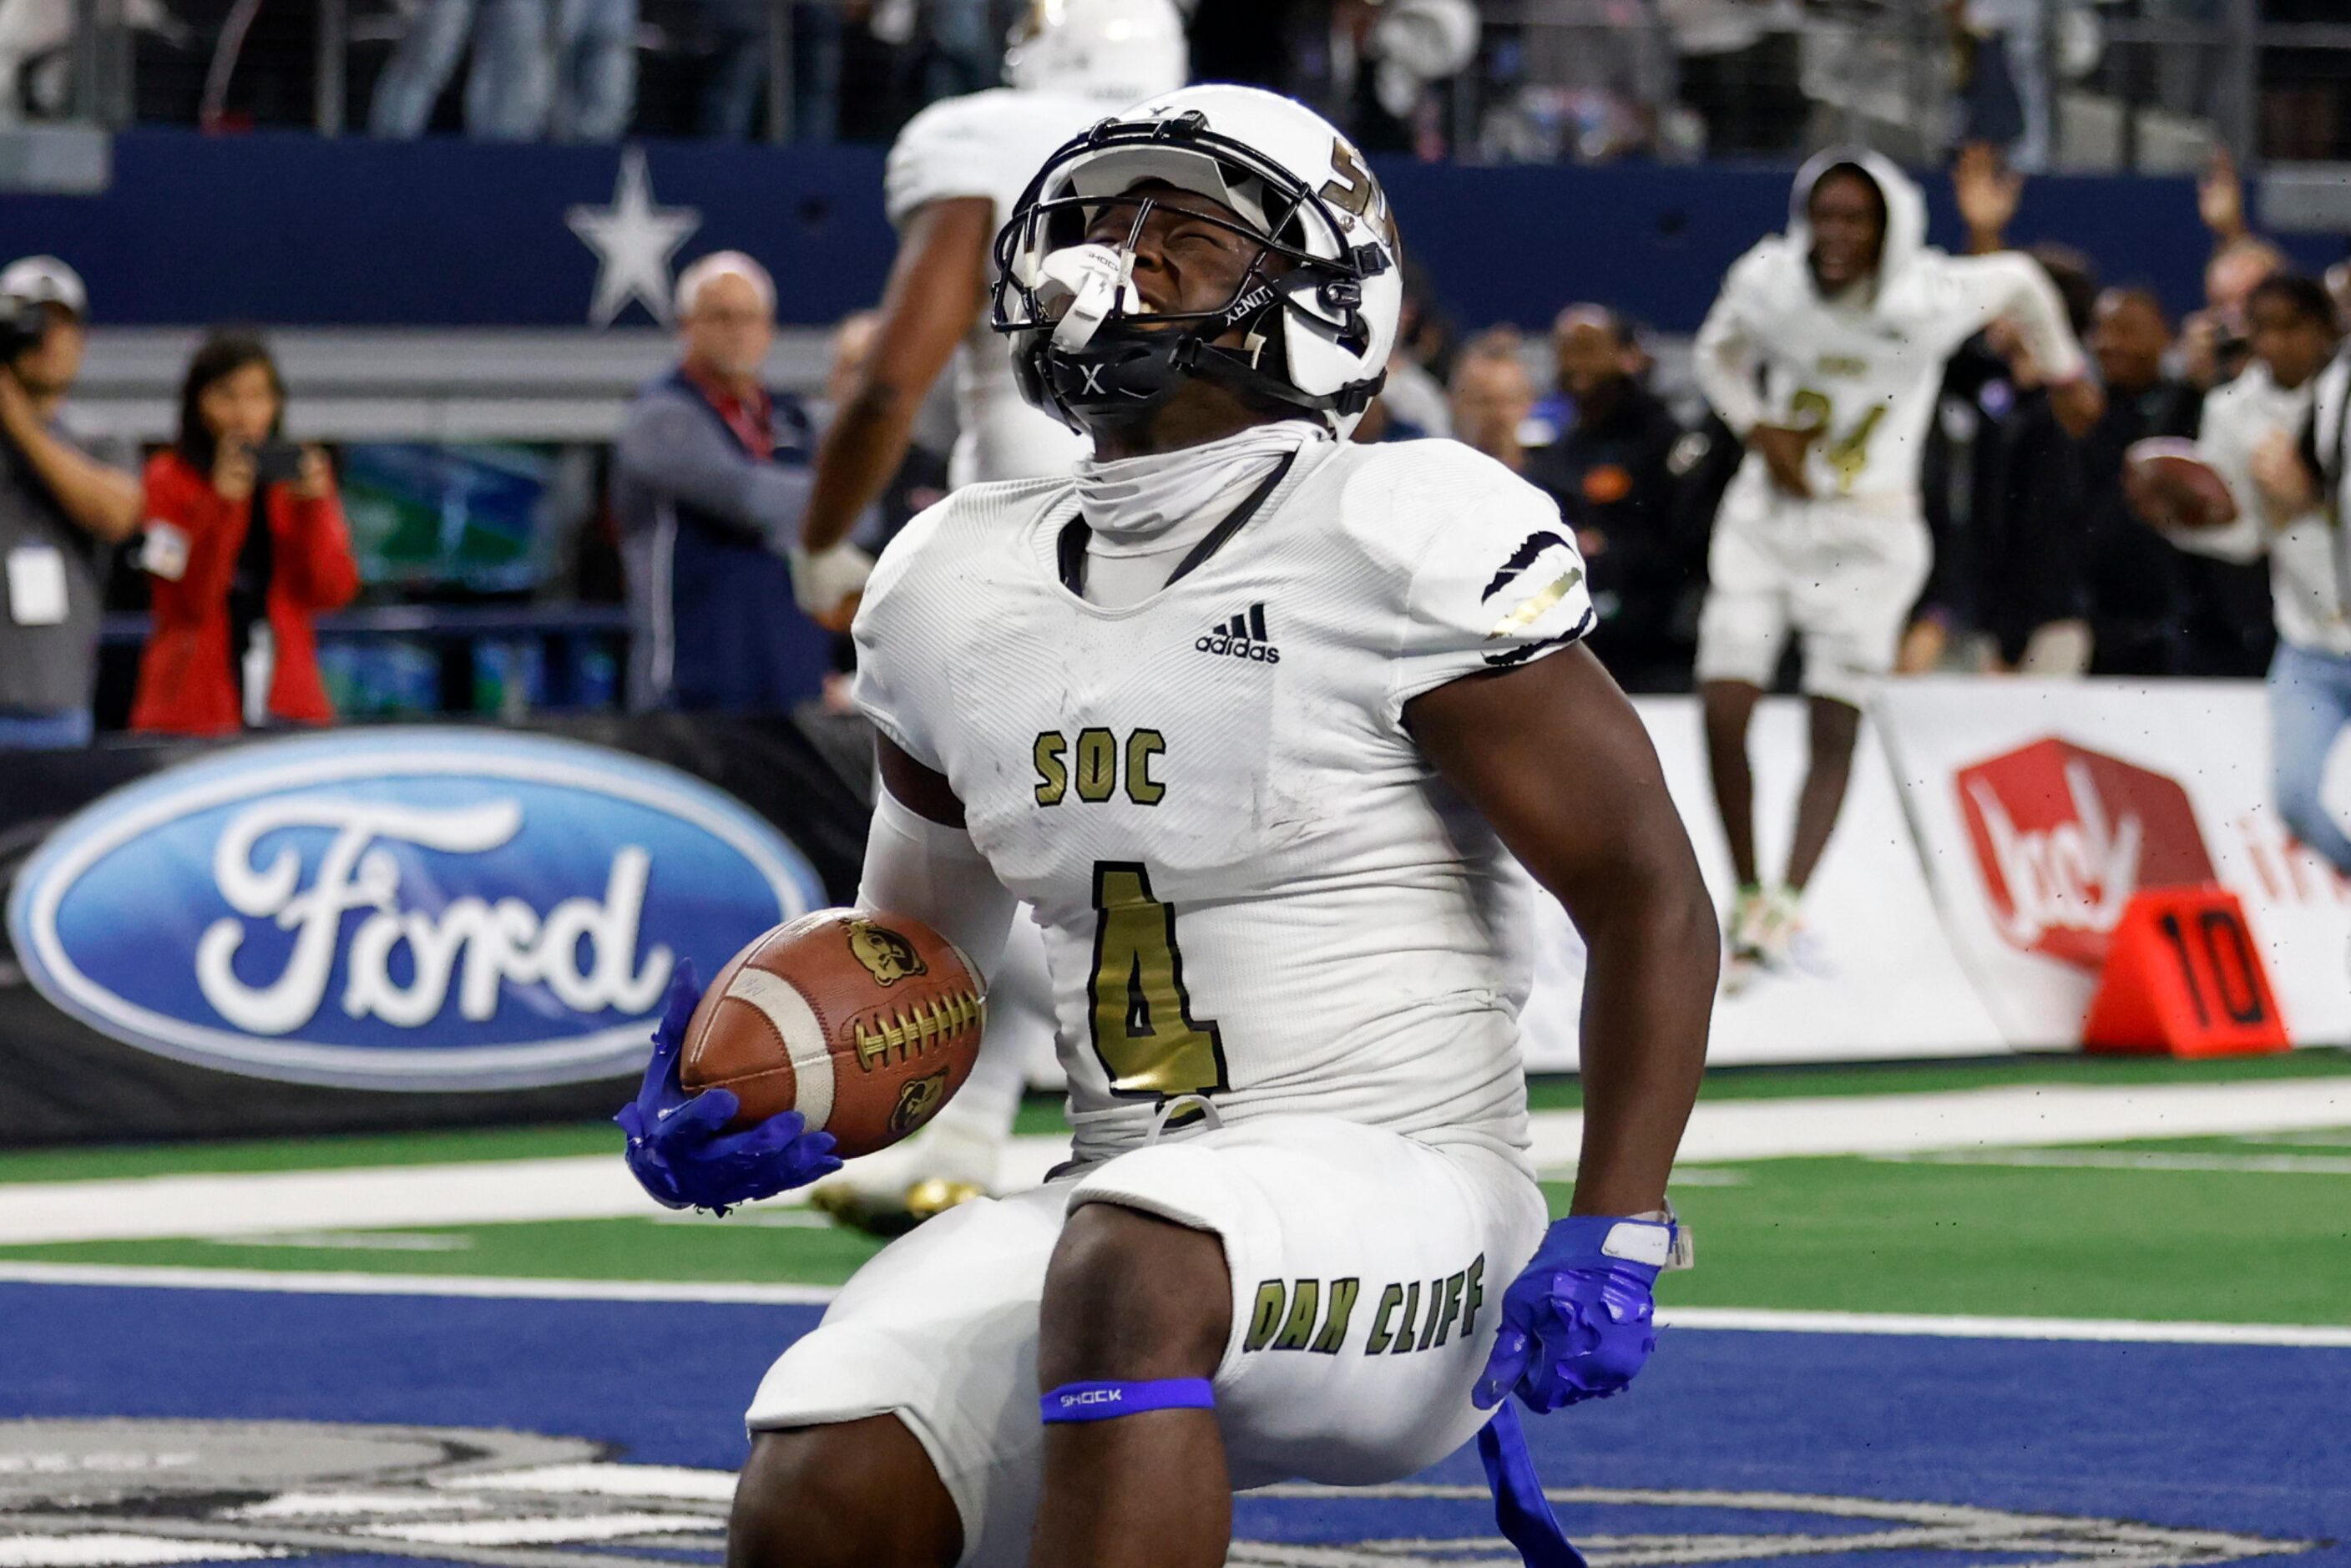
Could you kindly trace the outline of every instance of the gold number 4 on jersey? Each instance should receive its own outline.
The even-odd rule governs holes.
[[[1874,404],[1842,435],[1834,431],[1833,405],[1827,394],[1807,387],[1793,393],[1789,403],[1791,423],[1795,428],[1814,430],[1824,442],[1822,454],[1837,477],[1839,494],[1849,494],[1868,462],[1868,444],[1886,412],[1885,404]]]
[[[1089,998],[1092,1042],[1116,1094],[1166,1099],[1184,1094],[1206,1094],[1228,1089],[1227,1067],[1217,1023],[1194,1018],[1176,939],[1175,909],[1155,899],[1147,872],[1140,862],[1096,862],[1092,888],[1098,923]]]

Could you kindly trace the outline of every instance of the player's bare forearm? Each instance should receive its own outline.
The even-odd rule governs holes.
[[[924,394],[866,379],[832,420],[820,444],[813,483],[800,528],[802,547],[813,555],[832,548],[845,539],[867,507],[881,495],[904,457],[915,413]]]
[[[1627,1215],[1659,1207],[1679,1139],[1700,1082],[1719,956],[1711,901],[1647,735],[1628,701],[1590,651],[1576,646],[1508,673],[1458,680],[1414,700],[1405,716],[1425,756],[1489,821],[1506,844],[1564,906],[1589,946],[1581,1044],[1585,1105],[1584,1140],[1574,1199],[1576,1213]]]
[[[879,497],[904,459],[916,412],[982,307],[989,243],[993,236],[994,204],[986,197],[944,199],[927,204],[908,217],[880,308],[881,318],[866,363],[820,444],[813,486],[801,528],[802,547],[814,555],[844,540],[861,515]]]

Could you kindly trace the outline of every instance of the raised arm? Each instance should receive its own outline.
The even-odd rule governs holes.
[[[2067,434],[2079,439],[2103,416],[2104,395],[2088,374],[2087,361],[2067,319],[2063,301],[2046,273],[2030,256],[2013,251],[1951,259],[1948,264],[1968,305],[1959,326],[1969,335],[1997,319],[2006,319],[2016,327],[2021,350],[2040,380],[2047,386],[2052,410]]]
[[[0,431],[74,524],[105,543],[118,543],[137,530],[141,517],[141,486],[139,477],[97,462],[52,432],[39,416],[29,395],[14,375],[0,370]]]
[[[994,203],[987,197],[954,197],[928,202],[908,216],[883,297],[872,347],[855,387],[824,434],[816,464],[814,485],[801,525],[800,543],[813,555],[844,541],[858,519],[883,492],[904,458],[916,413],[930,388],[982,308],[988,246],[993,236]]]
[[[1443,778],[1481,811],[1509,848],[1563,905],[1590,949],[1580,1036],[1586,1115],[1573,1209],[1578,1215],[1631,1215],[1662,1208],[1673,1158],[1702,1076],[1720,947],[1709,896],[1650,741],[1631,705],[1591,652],[1576,645],[1506,673],[1464,677],[1413,699],[1405,717],[1421,749]]]

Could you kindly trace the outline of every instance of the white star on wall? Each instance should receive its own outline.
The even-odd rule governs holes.
[[[565,223],[598,256],[598,275],[588,319],[599,329],[609,326],[632,300],[641,303],[658,322],[667,326],[672,319],[671,259],[702,223],[699,209],[655,207],[644,151],[633,146],[623,150],[611,204],[606,208],[577,204],[567,210]]]

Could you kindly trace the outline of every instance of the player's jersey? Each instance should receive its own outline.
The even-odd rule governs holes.
[[[994,227],[1001,227],[1025,187],[1054,150],[1121,106],[1081,95],[995,89],[935,102],[907,122],[889,152],[885,172],[885,206],[892,223],[902,225],[917,208],[940,199],[984,197],[995,204]],[[955,392],[958,434],[950,459],[949,486],[1065,473],[1088,449],[1084,438],[1022,400],[1016,386],[1008,342],[990,329],[983,314],[956,352]]]
[[[1123,611],[1090,604],[1062,581],[1062,536],[1078,505],[1069,480],[984,486],[957,493],[917,519],[883,556],[856,621],[859,706],[904,750],[951,780],[978,848],[1045,929],[1056,998],[1058,1041],[1081,1155],[1097,1157],[1140,1145],[1164,1099],[1205,1093],[1226,1121],[1274,1112],[1312,1112],[1439,1140],[1464,1138],[1522,1158],[1524,1103],[1517,1016],[1529,983],[1523,878],[1482,819],[1436,778],[1402,724],[1408,700],[1457,677],[1519,665],[1581,637],[1594,622],[1583,565],[1552,501],[1492,461],[1448,441],[1345,447],[1311,439],[1261,506],[1199,568]]]
[[[2241,562],[2270,556],[2274,614],[2279,636],[2294,645],[2341,656],[2351,655],[2351,615],[2346,615],[2346,567],[2344,541],[2326,507],[2320,507],[2276,528],[2267,522],[2252,476],[2253,455],[2265,441],[2278,434],[2297,440],[2312,415],[2316,380],[2293,390],[2279,387],[2263,364],[2257,361],[2234,381],[2212,392],[2204,402],[2197,444],[2201,454],[2228,485],[2238,507],[2238,520],[2221,528],[2166,530],[2175,544],[2195,552]]]
[[[1827,511],[1902,519],[1917,516],[1920,456],[1949,356],[1997,317],[2013,317],[2044,376],[2058,381],[2078,374],[2084,361],[2053,286],[2029,256],[2012,253],[1958,258],[1924,246],[1924,205],[1916,186],[1890,162],[1868,154],[1823,154],[1798,175],[1788,233],[1763,240],[1733,266],[1696,342],[1699,384],[1726,421],[1741,434],[1757,423],[1820,431],[1806,458],[1810,486]],[[1887,222],[1876,281],[1833,299],[1823,298],[1810,273],[1807,210],[1812,187],[1827,166],[1843,161],[1862,163],[1885,194]],[[1742,490],[1770,489],[1761,458],[1750,455],[1737,482]]]

